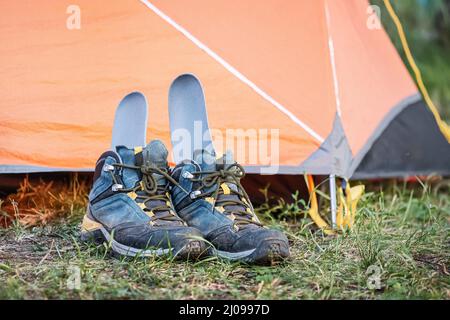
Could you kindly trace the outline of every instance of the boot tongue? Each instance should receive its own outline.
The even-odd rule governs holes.
[[[168,168],[168,161],[167,163],[168,152],[164,144],[159,140],[153,140],[143,148],[140,156],[137,155],[136,161],[136,165],[139,166],[143,165],[147,167],[151,167],[160,169],[164,170]],[[164,206],[167,202],[163,200],[153,200],[151,201],[146,201],[146,207],[151,210],[157,207]],[[167,182],[166,178],[162,175],[157,173],[152,173],[152,176],[155,180],[158,186],[166,186]],[[166,214],[166,211],[159,211],[153,213],[157,216],[160,214]],[[156,194],[164,194],[165,192],[160,189],[156,190]],[[168,224],[162,220],[158,223],[164,224]]]
[[[141,176],[139,172],[135,170],[131,169],[123,168],[122,178],[123,182],[125,188],[131,188],[135,186],[137,182],[141,180]],[[124,164],[134,166],[136,160],[135,153],[134,149],[130,149],[124,146],[116,146],[116,150],[120,156]]]
[[[232,151],[227,151],[221,158],[217,159],[215,153],[210,153],[209,151],[202,149],[204,150],[197,150],[194,154],[193,159],[199,164],[202,171],[214,171],[224,169],[228,169],[231,165],[235,163],[234,157]]]
[[[161,169],[167,169],[168,167],[167,156],[168,158],[168,151],[163,143],[159,140],[153,140],[143,149],[142,154],[143,155],[142,160],[144,165],[149,167],[153,167]],[[167,182],[164,176],[159,174],[154,173],[153,176],[159,185],[166,185]]]
[[[195,151],[193,156],[193,160],[199,164],[202,171],[215,171],[216,169],[216,156],[214,152],[210,153],[210,152],[204,149],[202,150],[197,150]]]
[[[227,151],[221,158],[217,159],[214,153],[211,153],[206,150],[199,150],[194,153],[194,159],[200,166],[202,171],[214,171],[224,169],[224,170],[228,169],[231,165],[235,163],[234,157],[232,151]],[[226,183],[233,191],[238,191],[237,187],[233,180]]]
[[[232,152],[229,149],[221,158],[217,159],[217,168],[218,170],[223,169],[228,169],[231,165],[235,163],[234,157]]]
[[[225,170],[229,169],[231,165],[235,163],[234,157],[232,152],[228,150],[221,158],[217,159],[217,170],[221,170],[221,169]],[[232,190],[237,191],[237,186],[236,186],[234,181],[231,180],[227,182],[227,184]],[[234,170],[233,168],[232,171]]]
[[[229,169],[235,162],[235,160],[232,151],[227,151],[221,158],[217,159],[217,169],[220,170],[222,169],[225,170]],[[242,199],[237,195],[232,193],[227,195],[226,194],[222,194],[218,197],[222,200],[233,201],[238,201]],[[233,205],[228,205],[224,208],[232,212],[233,211],[245,211],[247,208],[244,206],[237,204]],[[241,192],[235,182],[230,178],[225,183],[228,187],[230,189],[236,192]],[[235,167],[230,169],[235,171]]]

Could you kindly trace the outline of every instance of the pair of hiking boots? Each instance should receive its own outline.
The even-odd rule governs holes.
[[[155,256],[169,255],[181,259],[196,259],[210,255],[215,255],[229,260],[260,264],[269,264],[289,257],[289,242],[283,233],[264,227],[255,214],[248,196],[239,181],[244,175],[244,169],[228,155],[216,160],[215,155],[203,150],[196,152],[191,160],[184,161],[171,169],[167,162],[168,151],[161,141],[153,140],[146,146],[132,149],[122,146],[116,147],[116,151],[108,151],[102,154],[96,164],[93,186],[89,196],[89,205],[83,221],[81,234],[82,240],[109,243],[113,252],[123,256]]]

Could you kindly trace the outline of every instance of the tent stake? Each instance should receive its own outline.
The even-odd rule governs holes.
[[[335,176],[334,174],[330,174],[329,178],[330,188],[331,208],[332,228],[335,229],[336,227],[336,219],[337,207],[336,188],[336,181]]]

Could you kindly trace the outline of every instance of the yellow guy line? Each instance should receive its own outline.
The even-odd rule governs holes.
[[[408,61],[415,75],[417,83],[426,103],[433,114],[435,118],[440,129],[447,140],[450,144],[450,129],[449,125],[442,120],[437,109],[429,95],[429,94],[424,84],[421,73],[413,57],[405,35],[404,30],[399,18],[391,4],[390,0],[383,0],[387,10],[396,26],[402,45]]]

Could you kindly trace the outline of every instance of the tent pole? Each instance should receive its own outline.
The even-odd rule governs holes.
[[[329,179],[330,188],[331,208],[332,228],[335,229],[336,227],[336,219],[337,207],[336,188],[336,179],[334,174],[330,174]]]

